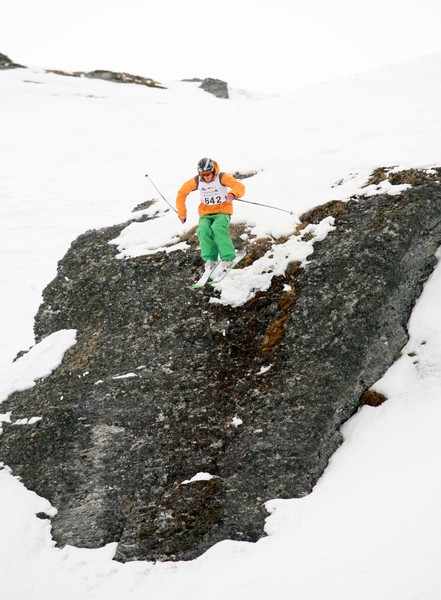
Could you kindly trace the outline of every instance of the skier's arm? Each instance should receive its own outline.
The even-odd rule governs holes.
[[[193,178],[185,182],[181,187],[178,192],[176,200],[176,206],[179,218],[186,218],[187,211],[186,210],[186,199],[189,193],[196,190],[196,180],[193,176]]]
[[[230,188],[231,192],[235,197],[235,198],[239,198],[243,196],[245,192],[245,186],[231,175],[227,173],[224,173],[221,178],[221,183],[226,186]]]

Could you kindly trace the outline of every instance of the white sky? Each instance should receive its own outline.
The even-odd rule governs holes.
[[[0,25],[0,52],[25,65],[72,70],[91,70],[99,68],[131,72],[164,81],[189,77],[216,77],[227,81],[231,86],[253,90],[284,93],[314,83],[435,53],[441,52],[441,38],[439,31],[441,4],[438,0],[321,0],[223,0],[216,2],[197,0],[77,0],[70,2],[55,0],[6,0],[2,3]]]

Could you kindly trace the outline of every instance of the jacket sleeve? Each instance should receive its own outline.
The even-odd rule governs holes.
[[[187,213],[186,208],[186,199],[189,193],[196,190],[196,181],[194,177],[193,178],[185,182],[181,187],[178,192],[176,200],[176,206],[179,218],[186,217]]]
[[[227,173],[224,173],[221,178],[221,183],[231,189],[231,193],[233,193],[236,198],[241,198],[245,193],[245,186],[231,175]]]

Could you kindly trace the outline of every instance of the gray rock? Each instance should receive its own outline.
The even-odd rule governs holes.
[[[217,79],[210,78],[206,78],[202,80],[200,87],[204,90],[212,94],[218,98],[227,99],[229,98],[228,87],[227,83],[221,80]]]
[[[167,89],[163,85],[150,78],[145,77],[124,72],[117,72],[106,70],[96,70],[89,72],[80,71],[70,72],[54,69],[47,69],[46,73],[52,73],[57,75],[73,77],[95,79],[100,79],[115,83],[125,83],[141,85],[148,87],[163,89]]]
[[[9,57],[5,55],[0,53],[0,70],[3,70],[17,68],[25,68],[24,66],[13,62]]]
[[[215,290],[196,292],[187,287],[201,269],[198,249],[116,261],[114,247],[108,244],[120,228],[89,231],[76,240],[60,263],[56,279],[46,289],[35,327],[38,340],[62,328],[77,328],[79,342],[67,352],[60,367],[30,390],[13,394],[1,408],[13,412],[13,419],[41,415],[42,420],[31,426],[4,425],[0,441],[0,458],[33,490],[50,500],[59,510],[52,522],[54,539],[59,543],[93,548],[117,540],[119,560],[193,559],[219,540],[228,539],[254,541],[263,536],[264,502],[270,499],[300,497],[309,493],[341,441],[340,427],[359,407],[360,395],[374,383],[396,359],[407,338],[406,326],[411,310],[435,264],[435,253],[441,242],[441,187],[435,183],[409,190],[401,196],[363,198],[335,208],[336,228],[316,249],[304,271],[293,262],[283,277],[274,278],[271,288],[238,309],[207,302]],[[182,484],[201,471],[215,476],[209,480]],[[273,367],[259,376],[262,365]],[[237,415],[244,424],[233,424]]]
[[[93,71],[84,73],[83,75],[88,78],[97,79],[101,79],[117,83],[129,83],[162,89],[167,89],[153,79],[124,72],[117,72],[106,70],[95,70]]]

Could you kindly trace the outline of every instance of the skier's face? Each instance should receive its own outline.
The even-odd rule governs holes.
[[[214,177],[212,172],[210,171],[206,172],[202,172],[201,174],[201,177],[207,182],[208,182],[212,181],[213,177]]]

